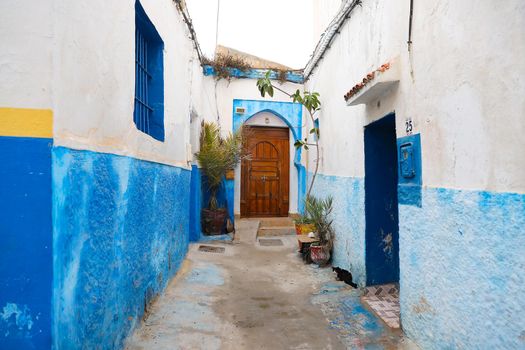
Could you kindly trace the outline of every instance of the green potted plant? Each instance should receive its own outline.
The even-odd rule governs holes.
[[[223,180],[227,171],[236,167],[240,162],[243,156],[243,127],[234,133],[230,133],[227,137],[222,137],[220,128],[216,123],[210,122],[203,122],[200,137],[200,150],[195,154],[199,165],[205,177],[207,187],[209,194],[209,200],[207,208],[202,209],[201,216],[202,229],[205,234],[210,235],[222,234],[228,213],[227,208],[219,206],[217,195],[223,184]]]
[[[310,255],[313,262],[321,266],[325,265],[329,262],[333,243],[334,231],[332,225],[333,221],[330,217],[333,207],[333,198],[330,196],[324,199],[321,199],[310,195],[305,202],[305,211],[315,227],[317,242],[310,245]]]
[[[297,236],[298,235],[305,235],[311,232],[315,231],[315,226],[310,219],[307,214],[299,214],[294,220],[295,228]]]

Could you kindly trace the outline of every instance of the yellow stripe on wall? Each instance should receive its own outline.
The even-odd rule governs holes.
[[[53,114],[52,110],[38,109],[6,108],[0,108],[0,136],[28,137],[43,138],[53,138]]]

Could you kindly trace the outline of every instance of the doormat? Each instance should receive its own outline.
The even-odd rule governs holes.
[[[259,244],[262,246],[283,246],[283,243],[281,239],[264,239],[260,238],[259,240]]]
[[[212,246],[206,245],[200,245],[198,249],[199,251],[213,253],[223,253],[225,252],[225,248],[223,247]]]

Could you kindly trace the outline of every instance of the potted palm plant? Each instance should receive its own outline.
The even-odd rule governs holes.
[[[226,207],[220,207],[217,196],[219,191],[223,185],[224,178],[227,171],[235,168],[239,163],[243,156],[243,127],[234,133],[230,133],[227,137],[222,137],[220,128],[216,123],[210,122],[203,122],[200,137],[200,150],[196,154],[196,158],[201,169],[205,177],[205,182],[209,195],[209,200],[207,208],[202,209],[201,218],[203,232],[208,235],[215,235],[223,233],[228,211]]]
[[[320,199],[313,196],[308,196],[305,202],[305,210],[308,216],[314,225],[318,242],[314,243],[310,246],[310,255],[313,262],[321,266],[325,265],[329,262],[333,243],[334,231],[332,226],[333,220],[329,217],[333,209],[333,198],[330,196],[324,199]]]

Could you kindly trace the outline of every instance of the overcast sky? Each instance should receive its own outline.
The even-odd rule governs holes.
[[[217,6],[220,1],[218,39],[218,44],[239,50],[295,68],[304,68],[314,46],[311,27],[312,15],[312,1],[307,0],[186,0],[197,34],[198,40],[205,55],[209,57],[214,53],[216,38]]]

